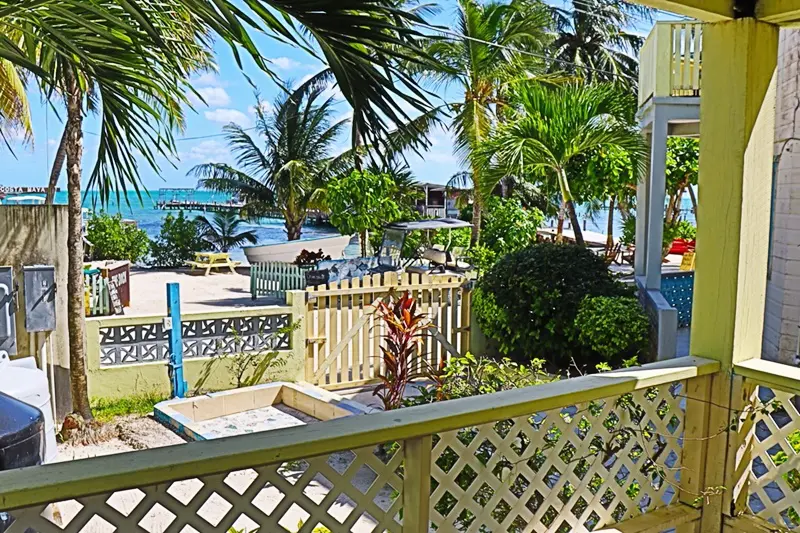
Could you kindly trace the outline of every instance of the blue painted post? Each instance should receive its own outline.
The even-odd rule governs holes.
[[[179,283],[167,283],[167,312],[168,316],[171,320],[171,328],[168,332],[169,360],[168,370],[169,372],[173,398],[181,398],[185,397],[187,390],[187,384],[184,379],[183,366],[182,338],[181,323]]]

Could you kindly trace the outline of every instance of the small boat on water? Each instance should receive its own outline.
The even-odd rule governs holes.
[[[279,262],[292,263],[303,250],[317,251],[321,249],[325,255],[329,255],[331,258],[338,259],[343,257],[345,249],[351,243],[352,236],[337,235],[336,236],[261,245],[247,246],[243,248],[247,260],[250,264],[264,262]]]

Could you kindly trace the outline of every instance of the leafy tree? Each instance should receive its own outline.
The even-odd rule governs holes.
[[[196,217],[195,221],[202,240],[212,247],[216,250],[222,252],[228,252],[230,248],[238,247],[246,243],[256,244],[257,240],[256,233],[252,230],[247,230],[239,232],[239,228],[245,221],[240,218],[233,211],[226,211],[222,213],[215,213],[212,220],[202,215]]]
[[[584,241],[567,172],[568,166],[575,158],[588,156],[597,150],[614,148],[626,151],[641,162],[646,149],[642,136],[628,124],[627,117],[634,94],[609,84],[584,86],[571,84],[552,87],[537,83],[523,83],[516,86],[513,95],[517,107],[515,116],[508,124],[502,125],[484,151],[487,157],[502,169],[501,175],[516,174],[521,168],[536,173],[544,171],[554,175],[558,183],[562,199],[571,222],[577,244],[583,245]],[[487,183],[487,191],[495,184]]]
[[[680,214],[683,194],[688,191],[692,202],[694,213],[697,209],[697,201],[692,186],[696,186],[698,182],[699,140],[694,138],[674,137],[668,137],[667,142],[666,183],[668,198],[665,220],[667,225],[672,226],[676,224]]]
[[[645,7],[633,5],[621,0],[573,0],[568,8],[552,7],[557,35],[549,47],[553,58],[550,69],[554,72],[566,72],[578,75],[589,81],[606,81],[620,82],[632,87],[638,83],[638,54],[644,42],[642,36],[626,31],[642,20],[650,22],[651,9]]]
[[[272,75],[268,62],[260,53],[248,30],[255,30],[310,50],[308,39],[318,46],[320,59],[332,65],[342,93],[355,110],[354,122],[369,137],[378,138],[388,130],[388,123],[401,123],[403,102],[423,111],[429,107],[426,97],[408,73],[398,67],[398,62],[423,63],[429,61],[417,42],[422,35],[411,25],[425,21],[418,15],[398,8],[391,1],[356,0],[347,4],[324,2],[289,3],[282,0],[255,0],[248,2],[249,15],[231,0],[182,0],[169,3],[168,10],[162,3],[139,0],[120,2],[112,0],[62,0],[57,3],[37,0],[0,0],[0,56],[32,77],[48,98],[63,98],[67,107],[64,138],[69,204],[68,324],[73,408],[86,418],[91,417],[85,366],[82,288],[81,185],[83,145],[83,119],[87,111],[99,111],[100,133],[96,164],[85,188],[96,187],[104,204],[113,190],[139,189],[139,158],[158,171],[158,157],[176,155],[173,131],[182,125],[181,105],[187,103],[188,77],[196,69],[207,65],[213,35],[219,36],[230,45],[239,62],[241,49],[263,70]],[[12,30],[24,34],[24,39],[15,38]]]
[[[330,222],[343,234],[359,233],[362,257],[367,255],[367,232],[379,230],[384,224],[395,221],[401,216],[401,210],[395,198],[397,186],[388,174],[375,174],[365,169],[365,171],[352,171],[349,175],[330,180],[325,191],[325,201],[330,214]]]
[[[323,99],[330,73],[322,72],[289,94],[282,94],[276,99],[272,111],[265,113],[259,100],[255,108],[257,116],[254,136],[237,124],[229,124],[224,128],[229,145],[237,158],[236,167],[220,163],[201,164],[190,170],[190,174],[200,178],[200,185],[213,190],[233,193],[246,203],[243,212],[250,218],[262,217],[276,206],[283,214],[288,241],[300,239],[314,191],[322,187],[336,161],[331,156],[332,147],[347,124],[347,119],[332,123],[333,98]],[[259,139],[264,139],[264,147],[259,146]]]
[[[455,137],[455,151],[470,168],[470,172],[458,174],[449,186],[459,189],[473,189],[473,243],[479,242],[480,238],[482,212],[489,195],[484,184],[489,179],[476,158],[477,150],[488,138],[497,120],[496,112],[503,109],[509,80],[522,76],[526,70],[543,70],[543,66],[531,56],[508,52],[510,47],[541,53],[549,39],[548,27],[550,23],[548,11],[541,3],[535,1],[513,0],[509,3],[496,1],[459,0],[455,28],[462,37],[433,41],[426,51],[442,65],[426,74],[436,83],[456,87],[464,94],[463,100],[449,104],[453,112],[452,127]]]
[[[203,250],[205,245],[199,233],[197,223],[184,215],[183,211],[179,211],[178,216],[168,213],[163,222],[159,236],[151,243],[151,256],[149,263],[153,266],[161,268],[177,268],[183,266],[185,261],[193,259],[195,252]]]
[[[150,242],[146,232],[131,224],[124,223],[120,214],[112,215],[101,213],[90,218],[87,224],[87,238],[92,244],[93,258],[100,260],[126,260],[134,263],[138,262],[147,256],[150,246]]]
[[[614,216],[616,209],[622,213],[623,221],[629,217],[631,204],[635,201],[636,188],[638,180],[638,165],[633,161],[630,153],[616,146],[611,146],[597,150],[591,157],[586,169],[587,184],[591,197],[595,199],[608,199],[607,239],[606,248],[610,251],[614,243]]]

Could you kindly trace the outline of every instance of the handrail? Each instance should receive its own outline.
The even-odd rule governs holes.
[[[734,373],[738,375],[752,380],[758,384],[777,389],[791,393],[800,393],[800,368],[761,359],[753,359],[734,364]]]
[[[0,509],[7,510],[178,480],[222,473],[331,453],[337,451],[408,439],[507,419],[575,404],[617,396],[643,389],[714,373],[720,369],[720,362],[694,357],[686,357],[607,373],[568,379],[547,384],[391,411],[343,418],[315,424],[271,431],[268,438],[258,433],[123,454],[0,472]]]

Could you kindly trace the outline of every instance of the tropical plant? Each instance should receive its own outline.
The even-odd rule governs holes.
[[[638,54],[644,42],[643,36],[627,31],[641,21],[650,22],[652,11],[646,7],[631,4],[622,0],[572,0],[569,7],[551,7],[557,34],[549,48],[552,56],[550,69],[554,72],[566,72],[580,76],[589,81],[617,81],[634,88],[638,82]]]
[[[602,259],[584,247],[549,243],[541,243],[505,256],[489,269],[477,283],[473,299],[473,309],[484,334],[497,341],[501,352],[517,361],[526,362],[534,358],[546,359],[556,369],[565,370],[575,361],[578,365],[591,367],[602,360],[593,352],[587,350],[578,342],[574,322],[580,305],[587,296],[624,296],[630,294],[630,289],[615,280]]]
[[[564,206],[571,222],[577,244],[585,245],[567,172],[569,164],[579,157],[587,157],[597,150],[615,148],[629,152],[634,161],[643,162],[646,149],[644,141],[636,129],[629,125],[629,115],[635,95],[612,84],[588,85],[565,84],[553,87],[538,83],[522,83],[515,86],[512,96],[517,108],[513,119],[499,128],[484,150],[485,161],[491,161],[502,170],[496,177],[518,173],[521,169],[536,173],[548,173],[556,178]],[[498,181],[485,183],[485,192],[490,191]]]
[[[205,215],[200,215],[195,218],[196,226],[202,240],[217,251],[222,252],[227,252],[232,248],[239,247],[246,243],[257,244],[257,237],[254,230],[249,230],[239,231],[240,226],[246,222],[234,212],[230,211],[226,211],[221,213],[215,213],[211,221]]]
[[[666,186],[668,197],[667,206],[665,214],[665,223],[671,226],[677,224],[680,218],[683,196],[687,191],[692,203],[693,212],[697,213],[697,201],[693,187],[698,185],[699,139],[679,137],[668,137],[667,142],[666,177]]]
[[[138,262],[146,257],[150,248],[150,242],[146,232],[138,228],[134,225],[123,222],[121,215],[110,215],[106,213],[92,215],[87,224],[87,238],[92,244],[93,259],[102,260],[126,260],[134,263]]]
[[[406,291],[399,297],[391,293],[389,303],[382,301],[377,303],[376,317],[384,322],[387,332],[384,336],[384,344],[381,345],[383,373],[378,376],[381,382],[372,393],[382,401],[385,411],[401,408],[406,388],[411,381],[423,375],[418,369],[418,364],[424,359],[424,354],[420,353],[424,336],[431,325],[431,319],[422,313],[418,314],[415,299]]]
[[[26,141],[32,137],[32,131],[30,111],[26,93],[26,86],[19,68],[6,59],[0,59],[0,138],[9,147],[9,136],[17,131],[21,130]]]
[[[619,296],[613,297],[600,296],[585,298],[581,303],[575,319],[575,327],[578,332],[578,340],[587,347],[603,356],[611,367],[619,366],[624,360],[645,355],[649,347],[650,323],[638,300],[633,297]]]
[[[139,159],[157,170],[158,155],[174,156],[173,130],[182,124],[181,105],[187,102],[188,78],[192,71],[207,64],[213,34],[229,43],[238,62],[243,49],[261,69],[272,75],[268,62],[261,54],[247,29],[253,29],[311,51],[307,38],[316,41],[321,59],[331,65],[343,94],[355,110],[354,121],[367,136],[378,137],[407,114],[399,109],[403,101],[420,110],[428,109],[426,97],[408,73],[398,67],[398,61],[424,62],[426,57],[416,42],[422,35],[410,25],[424,21],[416,14],[398,9],[391,1],[356,0],[345,5],[309,1],[301,5],[275,0],[248,1],[249,15],[231,0],[183,0],[169,5],[149,0],[130,0],[122,3],[111,0],[64,0],[57,3],[37,0],[0,0],[0,57],[31,74],[49,99],[63,98],[67,107],[64,137],[69,201],[68,327],[73,408],[86,418],[91,417],[85,366],[82,289],[81,178],[83,119],[87,110],[100,112],[100,135],[96,163],[86,188],[97,186],[101,202],[107,203],[111,190],[139,189]],[[23,34],[25,39],[10,38],[8,27]]]
[[[401,214],[401,209],[395,198],[397,187],[388,174],[374,174],[368,170],[360,171],[354,170],[349,174],[329,181],[324,192],[325,204],[330,213],[330,222],[343,234],[349,235],[358,232],[360,239],[362,256],[367,257],[368,233],[380,229],[384,224],[398,220]]]
[[[509,3],[496,1],[459,0],[455,26],[458,36],[452,39],[433,41],[426,50],[442,66],[426,73],[437,84],[457,87],[464,95],[463,100],[449,104],[453,112],[452,127],[455,138],[455,150],[470,170],[456,175],[448,185],[452,188],[472,191],[473,211],[473,244],[480,240],[482,210],[489,195],[485,186],[487,178],[476,157],[477,150],[488,138],[500,114],[504,113],[507,87],[509,80],[528,76],[532,72],[540,72],[545,68],[535,56],[543,50],[549,39],[549,12],[539,1],[513,0]],[[532,55],[511,52],[515,47],[532,53]]]
[[[303,225],[315,191],[323,186],[335,161],[331,156],[333,146],[349,120],[331,121],[334,111],[332,98],[323,99],[330,73],[324,72],[304,83],[291,93],[279,95],[269,112],[265,113],[259,99],[256,106],[255,136],[238,124],[230,124],[225,127],[227,141],[237,158],[235,167],[220,163],[201,164],[190,170],[190,174],[200,179],[200,186],[213,190],[236,194],[245,204],[242,212],[249,218],[259,218],[276,207],[283,213],[288,240],[300,240]],[[263,149],[258,143],[263,139]]]
[[[303,249],[294,260],[293,264],[300,266],[315,266],[321,261],[331,260],[331,255],[326,255],[322,249],[320,249],[316,252],[304,249]]]
[[[159,235],[151,244],[151,256],[148,262],[152,266],[163,268],[177,268],[183,266],[186,261],[194,258],[194,254],[204,248],[204,243],[198,230],[197,223],[192,219],[185,216],[183,211],[179,211],[177,217],[169,212],[163,221]]]

